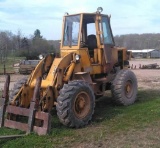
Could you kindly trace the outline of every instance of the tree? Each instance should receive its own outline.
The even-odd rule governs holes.
[[[49,49],[50,51],[50,46],[47,40],[43,39],[34,39],[32,42],[32,46],[31,47],[34,52],[41,53],[47,53],[48,51]]]
[[[3,31],[5,32],[0,32],[0,62],[4,62],[6,60],[8,53],[8,49],[11,48],[11,43],[12,33],[7,31]]]
[[[27,49],[29,46],[28,40],[25,36],[23,39],[22,37],[21,44],[21,48]]]
[[[32,55],[35,54],[49,53],[49,52],[51,48],[49,43],[46,39],[42,38],[41,33],[39,29],[37,29],[34,31],[34,35],[32,39],[31,47],[32,51]]]
[[[41,33],[39,29],[36,29],[34,32],[34,39],[42,39]]]

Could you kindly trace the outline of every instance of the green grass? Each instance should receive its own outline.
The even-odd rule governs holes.
[[[5,60],[5,65],[6,71],[7,73],[11,73],[14,72],[13,64],[16,63],[17,63],[21,60],[25,58],[23,57],[8,57],[6,61]],[[4,73],[4,63],[0,63],[0,74],[3,73]]]
[[[79,147],[77,146],[85,147],[89,146],[94,147],[106,146],[111,147],[131,147],[135,146],[140,147],[154,147],[158,147],[160,139],[156,137],[160,136],[158,130],[160,130],[160,92],[155,90],[145,91],[139,90],[137,102],[133,105],[125,107],[123,106],[115,106],[112,104],[108,103],[107,98],[103,97],[101,101],[97,103],[95,110],[95,114],[94,114],[92,122],[87,126],[83,128],[79,129],[71,129],[64,126],[60,123],[55,114],[52,121],[52,129],[50,134],[45,136],[39,136],[34,133],[28,135],[24,137],[10,140],[0,140],[0,147],[9,148],[21,147],[25,148],[32,147],[36,148],[69,147]],[[25,133],[18,130],[16,130],[6,128],[0,128],[0,135],[5,135],[22,134]],[[144,139],[146,140],[144,143]],[[139,141],[137,140],[142,139]]]

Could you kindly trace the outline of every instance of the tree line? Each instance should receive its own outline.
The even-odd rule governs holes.
[[[155,34],[149,33],[147,34],[134,34],[118,35],[114,36],[115,44],[117,46],[126,47],[128,49],[138,50],[147,49],[156,49],[160,50],[160,33]],[[49,41],[57,48],[55,49],[59,49],[60,47],[60,43],[59,45],[60,40],[55,40],[57,41]]]
[[[0,62],[4,61],[8,55],[21,56],[25,57],[29,59],[38,57],[38,55],[44,53],[44,54],[51,53],[59,53],[60,45],[60,40],[55,40],[57,41],[51,40],[49,41],[44,38],[43,37],[39,29],[36,29],[30,37],[25,37],[20,30],[18,30],[16,35],[9,31],[0,31]],[[147,33],[149,34],[132,34],[122,35],[118,35],[114,37],[116,46],[122,46],[127,48],[128,49],[159,49],[160,51],[160,33],[156,34],[152,34]]]
[[[18,33],[16,34],[11,33],[13,32],[7,31],[0,31],[0,61],[1,63],[6,60],[6,59],[8,55],[13,56],[22,56],[27,58],[28,59],[34,59],[38,58],[38,55],[44,53],[42,54],[53,53],[55,52],[55,48],[53,44],[52,44],[44,38],[43,37],[39,29],[36,29],[33,34],[29,37],[25,37],[20,30],[16,32]]]
[[[131,34],[123,35],[115,36],[114,39],[115,37],[115,42],[117,46],[123,46],[128,48],[126,49],[134,49],[134,50],[138,49],[142,50],[140,49],[156,49],[160,50],[160,33],[154,34],[149,33],[147,34]]]

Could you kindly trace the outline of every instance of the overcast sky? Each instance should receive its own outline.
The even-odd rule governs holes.
[[[16,34],[20,29],[24,36],[31,36],[36,29],[40,29],[42,36],[47,39],[55,40],[61,38],[62,18],[65,12],[67,12],[70,14],[74,13],[87,12],[95,12],[98,6],[103,7],[103,14],[111,14],[111,23],[114,36],[115,35],[127,34],[134,33],[160,33],[160,0],[0,0],[0,30],[7,30],[11,31]]]

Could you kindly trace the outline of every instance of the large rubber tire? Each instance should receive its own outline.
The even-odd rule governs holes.
[[[135,75],[132,71],[128,70],[122,70],[118,72],[113,82],[112,83],[111,87],[112,97],[113,102],[117,104],[118,105],[123,105],[125,106],[133,104],[135,102],[137,94],[137,80]]]
[[[16,96],[23,84],[26,83],[28,78],[26,77],[25,77],[21,79],[15,83],[12,91],[10,92],[9,97],[9,98],[10,103],[13,99],[15,95]]]
[[[57,99],[57,103],[56,107],[57,111],[57,114],[59,118],[61,123],[69,127],[75,127],[77,128],[82,127],[88,124],[88,123],[91,119],[94,112],[95,102],[95,97],[92,89],[89,85],[89,84],[84,81],[71,81],[67,84],[64,84],[63,88],[60,90],[60,94],[58,98]]]

